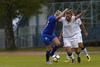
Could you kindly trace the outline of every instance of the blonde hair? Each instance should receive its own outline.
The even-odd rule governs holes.
[[[56,9],[55,15],[57,16],[61,14],[61,11],[57,10]]]

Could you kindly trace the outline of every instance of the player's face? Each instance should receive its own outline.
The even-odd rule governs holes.
[[[66,14],[65,16],[67,21],[69,22],[71,19],[71,15],[70,14]]]

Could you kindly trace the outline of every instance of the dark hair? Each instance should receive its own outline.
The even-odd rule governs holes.
[[[65,14],[70,14],[72,17],[72,13],[70,11],[66,11]]]

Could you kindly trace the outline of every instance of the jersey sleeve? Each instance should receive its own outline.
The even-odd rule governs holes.
[[[78,24],[81,25],[82,23],[81,19],[79,18],[78,20]]]
[[[72,16],[71,19],[74,23],[75,20],[76,22],[75,17],[76,16]]]
[[[54,16],[53,15],[50,21],[52,23],[53,23],[57,20],[54,20],[57,18]]]
[[[62,22],[63,21],[63,17],[58,20],[60,22]]]

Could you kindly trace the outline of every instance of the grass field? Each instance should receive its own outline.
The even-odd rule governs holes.
[[[60,54],[61,60],[57,63],[52,62],[51,57],[50,60],[53,64],[51,65],[46,65],[45,62],[45,55],[1,55],[0,58],[0,67],[100,67],[100,54],[88,54],[91,56],[91,60],[92,61],[88,62],[84,54],[81,54],[81,63],[77,63],[76,53],[75,55],[74,53],[75,61],[76,59],[75,64],[71,64],[71,59],[69,63],[65,63],[64,61],[66,60],[66,55],[62,54]]]

